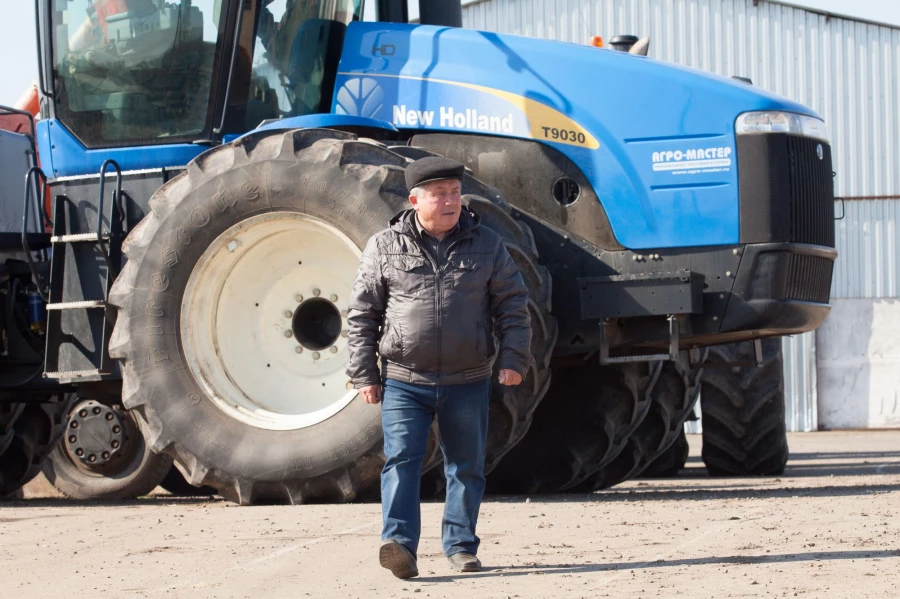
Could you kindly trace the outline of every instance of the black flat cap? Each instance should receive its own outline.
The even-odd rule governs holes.
[[[448,179],[462,179],[465,169],[463,165],[451,159],[438,156],[433,156],[418,159],[407,167],[405,173],[405,179],[408,190],[430,182]]]

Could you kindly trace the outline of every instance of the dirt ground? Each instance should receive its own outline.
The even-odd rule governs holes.
[[[442,504],[424,503],[418,579],[399,581],[377,565],[381,508],[375,504],[241,507],[218,500],[177,499],[162,492],[133,502],[87,503],[48,497],[46,483],[35,482],[26,489],[26,500],[0,504],[0,598],[87,597],[134,598],[372,598],[655,597],[899,597],[900,591],[900,431],[791,434],[792,459],[784,476],[776,479],[710,479],[699,458],[700,438],[690,435],[692,458],[678,479],[633,481],[608,491],[589,495],[490,498],[483,504],[479,526],[483,573],[453,574],[441,553],[439,532]]]

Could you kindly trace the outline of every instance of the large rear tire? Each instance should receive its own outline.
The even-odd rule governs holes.
[[[785,418],[785,405],[781,338],[762,339],[763,366],[754,366],[755,354],[753,342],[744,342],[712,347],[704,373],[701,406],[703,434],[702,456],[710,476],[748,476],[753,475],[774,476],[783,474],[789,455]],[[728,364],[743,364],[729,368]]]
[[[70,399],[61,397],[45,403],[10,403],[0,404],[0,498],[12,497],[41,471],[41,465],[47,456],[57,443],[64,432]]]
[[[105,406],[96,402],[83,400],[73,405],[68,416],[66,434],[54,448],[41,468],[49,482],[66,497],[81,500],[100,500],[133,499],[147,494],[160,484],[172,466],[172,457],[154,453],[146,443],[139,424],[130,414],[119,406]]]
[[[201,155],[189,164],[186,172],[164,185],[151,199],[151,211],[131,233],[122,248],[129,259],[109,297],[118,310],[118,320],[110,344],[110,354],[121,361],[124,383],[123,402],[146,426],[147,439],[154,450],[172,456],[191,484],[211,486],[226,498],[243,504],[348,500],[375,496],[383,462],[380,407],[367,405],[350,386],[346,374],[346,306],[361,251],[367,240],[408,204],[403,172],[409,160],[380,144],[331,130],[301,130],[286,132],[259,132]]]

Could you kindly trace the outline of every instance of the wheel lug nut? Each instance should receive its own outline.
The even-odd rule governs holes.
[[[314,360],[318,360],[320,357],[320,353],[318,352],[313,352],[312,356]]]
[[[112,421],[114,417],[112,413],[111,412],[106,414],[105,419],[108,421]]]
[[[117,425],[115,426],[114,426],[112,430],[114,434],[119,434],[121,431],[121,427]]]
[[[286,319],[287,318],[291,318],[293,315],[294,314],[290,311],[285,311],[284,315]]]
[[[299,303],[303,302],[304,298],[302,294],[299,294],[295,295],[295,301],[297,301]]]
[[[351,390],[353,389],[353,385],[352,381],[348,381],[345,386],[345,387],[347,390]]]
[[[81,418],[87,417],[88,413],[87,410],[83,409],[79,411],[79,416],[83,417]]]
[[[292,337],[293,334],[291,330],[289,329],[284,331],[284,337],[288,338]]]
[[[317,297],[320,296],[321,292],[318,288],[314,289],[313,290],[313,295]]]
[[[340,313],[342,317],[346,318],[348,315],[348,311],[346,310],[341,310]]]
[[[94,407],[93,409],[93,413],[94,415],[98,415],[101,413],[101,409],[98,407]]]
[[[338,300],[338,296],[335,294],[331,294],[329,299],[330,299],[331,302],[337,302]]]
[[[70,435],[69,438],[69,442],[74,444],[75,443],[77,442],[77,437],[74,435]]]
[[[336,346],[331,346],[333,347],[329,348],[329,352],[333,354],[336,353],[337,353],[338,349]]]
[[[92,454],[88,456],[88,461],[94,463],[92,462],[96,462],[96,455]]]
[[[74,429],[78,428],[78,421],[74,421],[74,420],[70,423],[70,427]]]
[[[299,354],[303,353],[303,348],[302,346],[299,346],[295,347],[295,351],[298,355]]]
[[[76,455],[77,455],[80,457],[84,455],[84,450],[80,448],[79,447],[76,451]]]
[[[109,459],[110,455],[109,452],[104,451],[102,454],[102,458],[105,459]]]
[[[120,442],[118,440],[114,440],[111,442],[111,446],[115,449],[116,449],[120,446]]]
[[[345,329],[341,331],[341,336],[345,338],[348,337],[349,333],[349,331]]]

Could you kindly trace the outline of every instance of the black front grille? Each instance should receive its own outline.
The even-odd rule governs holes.
[[[826,142],[794,135],[782,134],[738,135],[737,144],[740,203],[740,243],[794,242],[834,247],[834,208],[831,147]]]
[[[783,299],[819,303],[828,303],[829,299],[833,268],[833,261],[828,258],[810,255],[790,254],[788,260],[788,275]]]
[[[829,144],[813,139],[795,136],[787,136],[788,154],[790,165],[790,237],[788,241],[834,247],[835,243],[834,208],[831,149]]]

